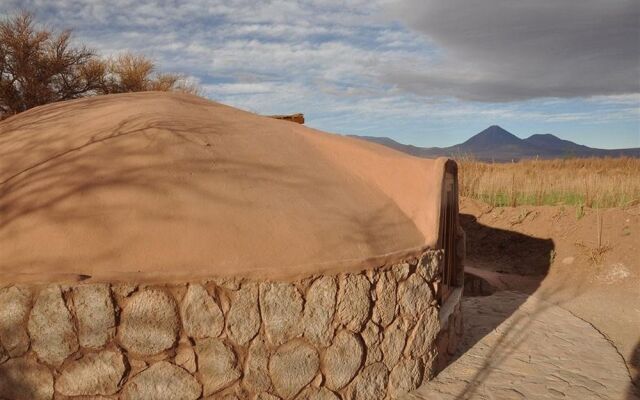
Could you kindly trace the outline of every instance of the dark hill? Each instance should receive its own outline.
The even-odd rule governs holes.
[[[559,151],[557,150],[572,152],[578,152],[596,150],[586,146],[577,144],[570,141],[561,139],[554,135],[550,134],[535,134],[523,140],[526,142],[536,147],[548,149],[554,151]]]
[[[621,156],[640,157],[640,148],[622,149],[613,150],[592,148],[559,138],[551,134],[535,134],[525,139],[521,139],[497,125],[493,125],[460,144],[443,148],[435,147],[427,148],[403,144],[389,138],[381,137],[361,136],[360,138],[378,143],[418,157],[433,157],[444,156],[455,157],[466,156],[485,161],[505,162],[515,160],[531,158],[540,158],[545,159],[569,157],[617,157]]]

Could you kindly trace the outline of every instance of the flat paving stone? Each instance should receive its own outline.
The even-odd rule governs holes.
[[[415,391],[402,397],[401,400],[449,400],[476,399],[480,400],[517,399],[612,399],[629,400],[630,378],[622,358],[610,342],[591,325],[562,308],[551,304],[535,297],[513,292],[502,291],[486,297],[463,298],[464,327],[465,331],[457,358],[433,380],[424,384]]]

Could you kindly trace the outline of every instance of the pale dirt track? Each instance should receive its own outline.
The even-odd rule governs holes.
[[[614,399],[629,400],[637,398],[631,392],[631,380],[623,359],[612,344],[590,324],[573,315],[568,311],[538,298],[515,292],[504,291],[485,297],[472,297],[463,299],[465,334],[460,347],[458,359],[431,381],[402,400],[414,400],[439,399],[444,400],[483,399]]]
[[[640,398],[632,381],[640,382],[640,261],[637,256],[640,245],[640,207],[637,203],[628,207],[597,211],[588,209],[580,217],[571,206],[529,206],[492,208],[481,203],[461,198],[461,220],[467,235],[467,269],[498,290],[489,297],[467,297],[463,299],[464,337],[455,360],[432,382],[425,385],[405,400],[428,399],[606,399],[635,400]],[[587,251],[595,246],[597,218],[602,215],[602,239],[609,247],[597,265],[589,259]]]

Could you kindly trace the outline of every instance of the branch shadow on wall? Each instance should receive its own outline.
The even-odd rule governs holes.
[[[98,97],[74,103],[56,104],[33,110],[6,120],[0,126],[0,159],[7,168],[0,172],[0,237],[29,237],[34,215],[42,216],[53,225],[73,224],[82,227],[92,227],[98,216],[108,217],[111,213],[128,214],[139,220],[173,221],[185,218],[169,207],[155,207],[130,201],[131,197],[161,199],[170,195],[196,197],[204,204],[217,204],[241,212],[262,205],[260,199],[214,184],[226,178],[246,192],[259,192],[263,187],[284,193],[281,197],[295,198],[304,195],[304,200],[318,206],[316,212],[309,221],[292,221],[301,224],[312,224],[321,216],[329,220],[326,224],[346,227],[347,234],[341,236],[328,229],[321,239],[328,255],[344,241],[357,242],[374,253],[386,249],[396,233],[409,231],[420,238],[420,232],[409,218],[404,217],[395,203],[376,196],[376,202],[364,196],[349,209],[339,209],[333,200],[336,196],[349,197],[343,191],[347,179],[325,178],[316,172],[332,166],[322,164],[314,165],[306,160],[288,162],[277,157],[259,156],[249,153],[240,158],[216,148],[216,144],[224,141],[223,135],[228,134],[228,127],[214,118],[204,120],[188,117],[173,119],[155,115],[132,115],[119,121],[96,124],[90,136],[83,138],[65,127],[71,113],[82,113],[110,100]],[[63,255],[55,260],[40,257],[37,250],[11,259],[11,263],[0,261],[0,277],[18,271],[26,276],[43,270],[52,271],[64,270],[69,262]],[[84,260],[84,265],[99,265],[117,257],[122,248],[132,243],[113,234],[107,243]],[[92,204],[82,198],[99,199],[108,191],[125,200]],[[106,224],[123,223],[109,218],[98,218]],[[182,144],[184,152],[176,156],[176,144]],[[300,149],[306,152],[318,151],[309,146]],[[48,130],[62,133],[58,135],[44,135]],[[201,220],[194,220],[192,224],[203,224]]]

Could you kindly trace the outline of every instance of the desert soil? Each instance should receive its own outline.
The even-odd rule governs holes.
[[[463,304],[465,314],[470,316],[465,322],[465,335],[460,346],[466,351],[434,380],[406,399],[559,399],[627,399],[630,381],[624,362],[610,342],[588,323],[576,317],[566,310],[533,296],[511,291],[500,291],[488,297],[476,297],[466,298]]]
[[[558,206],[493,208],[476,201],[461,199],[461,219],[467,235],[467,271],[486,280],[496,290],[492,296],[464,298],[465,334],[456,360],[432,382],[419,389],[410,399],[540,399],[557,398],[580,399],[637,399],[640,359],[640,204],[632,204],[624,208],[597,210]]]

